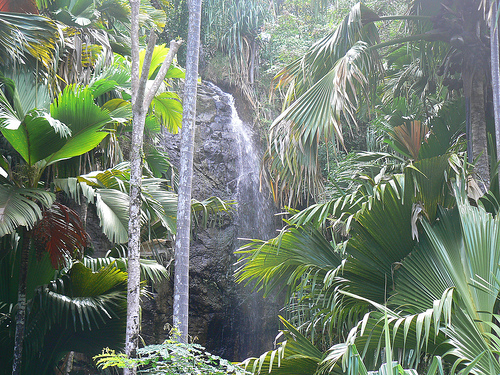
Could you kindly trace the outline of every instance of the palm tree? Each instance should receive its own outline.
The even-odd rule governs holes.
[[[42,217],[43,211],[50,208],[55,198],[53,194],[40,189],[41,178],[46,168],[62,160],[80,155],[94,148],[107,134],[101,130],[111,119],[109,113],[95,105],[90,89],[68,86],[48,108],[41,105],[45,96],[41,95],[40,102],[21,99],[12,81],[3,76],[2,82],[10,87],[6,94],[2,92],[0,96],[1,115],[0,130],[3,136],[24,160],[22,165],[7,165],[8,179],[3,178],[0,223],[0,236],[5,236],[16,231],[20,225],[24,226],[22,233],[23,242],[19,283],[18,312],[16,333],[15,358],[13,365],[13,373],[19,373],[22,355],[26,290],[27,257],[30,240],[28,234]],[[37,92],[38,88],[34,86],[31,91]],[[72,248],[63,248],[71,252]],[[66,244],[71,247],[72,242]],[[33,107],[40,104],[39,108]]]
[[[39,232],[46,232],[50,224],[52,238],[67,237],[69,227],[60,221],[53,220],[49,223],[45,220],[39,223],[33,233],[33,239],[29,254],[29,272],[27,276],[27,303],[26,330],[22,369],[22,373],[50,374],[59,360],[70,350],[92,354],[100,352],[103,347],[111,347],[119,351],[123,346],[126,317],[126,258],[98,258],[80,257],[80,262],[67,257],[60,258],[55,268],[53,255],[62,254],[57,251],[39,253],[47,235],[39,236]],[[0,258],[0,277],[2,281],[0,291],[0,332],[2,332],[0,359],[4,365],[0,371],[1,375],[11,373],[7,365],[12,362],[14,344],[15,308],[17,301],[17,283],[19,275],[20,251],[9,250],[16,247],[16,236],[5,236],[0,239],[2,251]],[[168,271],[153,260],[141,259],[141,279],[158,281],[168,277]],[[72,216],[77,214],[64,207],[65,212]]]
[[[286,109],[272,124],[266,165],[271,172],[271,177],[277,197],[289,198],[289,204],[303,194],[305,188],[314,193],[322,184],[317,165],[317,156],[319,141],[327,142],[335,138],[343,143],[343,124],[355,124],[360,116],[358,112],[362,101],[374,100],[375,85],[384,72],[379,53],[386,47],[415,42],[434,45],[433,51],[445,51],[440,56],[442,64],[435,74],[444,75],[448,83],[460,79],[463,84],[466,101],[470,147],[469,158],[476,161],[476,169],[479,180],[484,183],[483,192],[489,185],[489,172],[486,143],[485,100],[482,94],[488,83],[484,81],[489,47],[485,44],[483,36],[486,26],[477,0],[454,1],[451,6],[425,6],[419,1],[413,3],[412,14],[405,16],[379,16],[361,3],[354,6],[339,27],[312,46],[303,57],[287,66],[276,76],[277,86],[289,86],[285,103]],[[375,22],[386,20],[405,20],[412,25],[410,35],[380,43]],[[419,59],[420,66],[433,67],[423,59]],[[429,88],[436,83],[429,80],[422,84]],[[420,49],[422,58],[430,48]],[[450,86],[447,91],[453,94]]]
[[[387,183],[376,199],[355,203],[349,241],[344,245],[336,247],[324,239],[320,231],[303,227],[291,228],[278,239],[249,245],[241,253],[250,261],[239,271],[242,279],[255,280],[267,289],[287,283],[296,293],[297,305],[291,307],[291,317],[303,328],[299,333],[289,322],[284,322],[287,331],[286,340],[277,351],[265,353],[261,358],[247,360],[247,366],[255,372],[271,369],[270,373],[290,373],[290,366],[298,373],[337,372],[350,361],[349,347],[354,344],[360,348],[367,368],[376,368],[384,333],[384,315],[388,320],[391,346],[398,350],[402,365],[416,368],[426,357],[425,353],[441,354],[457,369],[469,368],[477,374],[497,373],[500,365],[494,354],[500,344],[494,333],[496,300],[500,291],[498,260],[498,219],[483,208],[471,206],[464,189],[464,181],[454,187],[455,207],[437,209],[435,220],[422,217],[416,229],[420,240],[412,240],[412,196],[414,189],[406,178],[404,184],[396,179]],[[311,338],[318,345],[332,345],[324,355],[310,343]],[[422,199],[423,195],[416,200],[424,203],[427,217],[434,201]],[[314,331],[327,336],[332,341],[320,340],[313,335]],[[392,232],[390,238],[382,233]],[[355,208],[356,204],[361,204],[361,210]],[[407,188],[413,191],[408,197]]]
[[[260,358],[246,360],[247,369],[277,373],[313,373],[355,371],[359,358],[352,350],[354,344],[359,349],[367,369],[378,368],[385,321],[391,338],[386,348],[396,348],[402,366],[415,368],[431,354],[442,355],[457,368],[468,368],[482,374],[496,373],[498,362],[493,354],[498,344],[493,334],[495,302],[499,292],[497,239],[498,219],[484,208],[495,209],[484,200],[478,201],[479,208],[471,205],[465,192],[466,182],[460,178],[463,168],[457,155],[448,152],[439,156],[440,143],[447,136],[439,128],[451,130],[445,120],[456,121],[443,110],[430,124],[433,134],[426,140],[422,139],[416,160],[405,168],[403,174],[387,175],[385,168],[378,168],[375,177],[364,176],[365,183],[329,202],[313,205],[288,220],[289,226],[277,237],[268,241],[254,240],[240,250],[240,267],[237,274],[239,281],[253,282],[267,293],[275,288],[285,288],[289,297],[287,312],[290,322],[284,321],[286,341],[275,351],[264,353]],[[442,143],[448,148],[454,142],[452,136]],[[459,183],[451,184],[455,175]]]

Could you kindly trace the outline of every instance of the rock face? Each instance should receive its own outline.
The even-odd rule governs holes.
[[[263,298],[259,293],[252,293],[251,288],[236,283],[234,277],[236,257],[233,252],[244,242],[237,238],[257,238],[270,237],[276,229],[269,201],[261,196],[259,201],[255,201],[258,194],[249,192],[256,182],[255,170],[245,170],[245,174],[253,174],[244,186],[242,171],[250,161],[242,150],[242,143],[252,143],[251,136],[243,140],[234,127],[234,106],[227,95],[214,86],[204,84],[199,89],[196,125],[193,188],[193,198],[200,200],[213,196],[226,200],[242,201],[236,205],[233,214],[221,214],[208,229],[198,232],[191,245],[190,266],[190,311],[189,334],[213,353],[231,360],[242,360],[250,356],[256,356],[272,348],[272,343],[278,331],[278,315],[280,305],[274,297]],[[165,324],[172,321],[172,297],[173,281],[154,287],[155,298],[145,301],[143,308],[143,336],[147,344],[161,342],[166,336]],[[178,165],[180,135],[165,134],[164,146],[174,165]],[[256,213],[263,206],[267,207],[267,214]],[[256,228],[260,228],[260,233],[255,233]]]

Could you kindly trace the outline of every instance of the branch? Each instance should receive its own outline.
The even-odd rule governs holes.
[[[168,53],[151,87],[147,92],[144,101],[144,109],[147,110],[152,101],[154,96],[158,90],[166,75],[169,69],[174,57],[183,41],[181,40],[177,41],[173,40],[170,43],[170,48]]]
[[[144,95],[146,88],[148,79],[149,71],[156,42],[157,38],[156,34],[152,29],[150,35],[146,50],[142,68],[142,70],[137,89],[136,100],[134,104],[135,109],[140,110],[142,109],[147,110],[148,106],[143,107],[144,101]]]

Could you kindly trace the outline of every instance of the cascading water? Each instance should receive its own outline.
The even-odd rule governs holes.
[[[275,235],[274,207],[269,194],[262,193],[259,188],[260,158],[257,137],[251,127],[242,121],[238,115],[233,97],[213,84],[205,82],[199,87],[195,141],[193,188],[193,197],[200,200],[213,196],[235,201],[233,215],[223,215],[216,225],[197,233],[191,244],[190,269],[190,334],[198,337],[200,344],[205,345],[210,352],[234,361],[257,355],[272,348],[272,343],[278,331],[278,316],[280,305],[274,298],[263,299],[261,294],[252,292],[251,288],[235,282],[234,275],[236,257],[233,252],[246,242],[243,238],[267,239]],[[171,285],[165,288],[164,296],[166,303],[156,300],[151,315],[160,322],[170,322]],[[179,165],[179,136],[166,134],[163,144],[174,165]],[[157,334],[155,340],[160,341],[164,337]],[[152,328],[154,333],[160,330]]]
[[[252,129],[245,123],[240,118],[235,105],[234,97],[230,94],[223,91],[219,88],[211,83],[207,83],[207,86],[213,89],[220,97],[214,100],[220,100],[230,107],[231,111],[230,124],[236,144],[238,157],[237,162],[236,195],[235,199],[237,203],[237,212],[238,238],[245,239],[253,238],[264,239],[268,239],[274,234],[276,227],[273,216],[273,210],[272,203],[269,196],[261,191],[260,176],[260,156],[254,139],[255,135]]]

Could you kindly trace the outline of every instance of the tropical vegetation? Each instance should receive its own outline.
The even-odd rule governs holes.
[[[497,156],[500,134],[498,94],[498,13],[496,0],[322,1],[210,0],[203,8],[191,1],[53,0],[0,0],[0,357],[1,374],[49,374],[70,351],[99,354],[95,359],[100,367],[126,366],[126,373],[141,373],[400,374],[500,374],[498,301],[500,290],[500,189]],[[190,199],[190,181],[199,56],[202,76],[234,89],[247,103],[267,147],[262,160],[262,186],[267,186],[277,206],[284,211],[284,226],[274,239],[253,239],[238,250],[236,279],[269,295],[283,293],[286,305],[280,318],[283,327],[276,348],[236,366],[187,341],[188,296],[186,290],[192,220],[230,207],[216,196],[200,202]],[[135,350],[139,339],[139,294],[145,294],[145,282],[166,279],[170,271],[152,259],[140,258],[140,243],[156,238],[173,238],[178,233],[176,272],[181,270],[185,289],[179,290],[174,320],[184,336]],[[181,181],[170,178],[177,173],[160,146],[161,131],[178,132],[184,130]],[[92,258],[93,245],[87,232],[87,210],[94,210],[113,257]],[[187,62],[185,74],[175,58],[178,49]],[[181,35],[188,40],[186,53],[180,40],[165,44]]]
[[[255,240],[240,249],[240,267],[237,274],[240,281],[254,284],[266,292],[285,290],[287,303],[282,341],[275,350],[245,361],[246,368],[255,373],[344,373],[353,374],[383,371],[380,367],[396,358],[401,367],[393,372],[402,373],[404,368],[420,373],[438,372],[437,357],[447,373],[489,374],[498,372],[496,307],[498,298],[497,215],[498,190],[496,157],[492,147],[487,148],[487,100],[481,95],[487,84],[482,73],[470,64],[479,63],[484,70],[488,65],[488,59],[471,61],[469,21],[486,32],[485,16],[475,9],[489,9],[487,4],[473,1],[453,2],[437,8],[416,0],[412,4],[411,13],[399,16],[380,16],[363,4],[355,5],[338,28],[313,45],[303,56],[286,66],[276,77],[277,85],[288,85],[285,109],[271,126],[268,153],[265,158],[275,198],[285,204],[303,204],[314,200],[318,202],[300,211],[291,211],[286,226],[277,237],[267,241]],[[317,157],[333,137],[346,150],[345,132],[361,123],[368,131],[366,149],[339,160],[334,168],[327,162],[326,180]],[[385,20],[405,20],[408,32],[382,43],[375,23]],[[463,21],[455,29],[449,25],[458,19]]]

